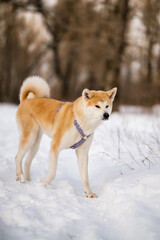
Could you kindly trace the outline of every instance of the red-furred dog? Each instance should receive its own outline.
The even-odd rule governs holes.
[[[17,180],[23,182],[24,180],[22,168],[22,161],[26,153],[28,153],[25,163],[25,176],[26,180],[30,180],[30,167],[32,160],[37,152],[41,138],[42,133],[46,133],[52,140],[49,157],[49,171],[47,177],[41,181],[46,185],[50,183],[55,178],[58,158],[58,155],[61,150],[67,148],[71,148],[76,149],[77,158],[83,187],[87,197],[98,197],[91,191],[88,180],[88,152],[93,138],[93,134],[95,130],[103,121],[108,119],[112,109],[112,104],[118,88],[114,88],[108,92],[102,91],[96,91],[84,89],[81,96],[73,102],[62,102],[50,98],[50,90],[46,81],[39,77],[34,76],[26,79],[23,84],[20,91],[20,104],[17,113],[17,121],[20,132],[20,139],[18,152],[15,159],[16,161],[16,172]]]

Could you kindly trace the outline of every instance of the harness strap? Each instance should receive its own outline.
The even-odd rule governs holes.
[[[81,138],[81,140],[70,147],[71,149],[75,149],[85,142],[87,140],[85,138]]]
[[[61,105],[57,110],[57,112],[59,112],[63,105]]]
[[[82,137],[81,140],[76,143],[69,148],[75,149],[85,142],[87,139],[91,134],[87,136],[88,135],[85,135],[82,129],[78,123],[77,120],[74,120],[74,124],[78,131]]]
[[[55,115],[54,120],[55,121],[57,113],[58,113],[62,107],[64,105],[60,105],[62,106],[58,107],[57,112]]]
[[[69,148],[75,149],[85,142],[89,136],[91,136],[91,134],[89,135],[85,135],[82,129],[78,123],[76,119],[74,120],[74,124],[78,131],[82,137],[81,140],[76,143]],[[64,105],[60,105],[62,106],[58,107],[57,112],[58,113],[62,107]],[[57,116],[55,116],[54,121],[56,117]]]
[[[77,120],[74,120],[74,124],[76,127],[81,136],[84,137],[86,136],[83,131],[79,124],[78,124]]]

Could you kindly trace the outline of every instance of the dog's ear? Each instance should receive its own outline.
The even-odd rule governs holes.
[[[107,91],[107,94],[110,100],[113,102],[116,94],[117,92],[117,88],[116,87],[114,88],[109,91]]]
[[[86,100],[93,98],[92,97],[92,92],[88,89],[84,89],[82,93],[82,97]]]

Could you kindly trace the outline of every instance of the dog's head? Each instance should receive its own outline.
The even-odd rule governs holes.
[[[104,120],[108,120],[111,113],[112,109],[113,102],[117,91],[117,88],[116,87],[107,92],[103,91],[96,91],[92,90],[84,89],[82,93],[82,98],[84,106],[84,113],[86,117],[93,120],[93,123],[95,120],[95,122]]]

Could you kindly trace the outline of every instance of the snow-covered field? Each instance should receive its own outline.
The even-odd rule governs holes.
[[[96,130],[94,139],[90,150],[89,175],[92,191],[98,194],[99,198],[95,199],[89,199],[85,197],[82,189],[74,150],[64,150],[60,155],[56,179],[51,185],[45,188],[38,182],[47,174],[50,139],[44,135],[41,143],[39,151],[34,160],[31,169],[31,173],[32,181],[23,184],[15,181],[15,168],[14,157],[16,153],[18,144],[18,132],[15,119],[15,115],[17,107],[13,105],[0,104],[0,109],[0,240],[102,240],[156,240],[160,239],[160,111],[158,106],[147,113],[138,108],[121,108],[120,113],[113,113],[109,121],[104,123]]]

